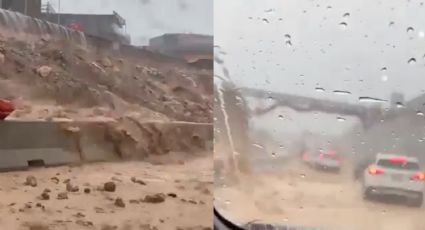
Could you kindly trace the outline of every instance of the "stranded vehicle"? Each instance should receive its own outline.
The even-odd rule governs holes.
[[[317,169],[325,170],[330,171],[339,172],[341,168],[341,159],[335,151],[324,151],[320,150],[317,152],[312,154],[307,151],[303,154],[303,161],[309,165]]]
[[[406,198],[409,205],[419,207],[423,204],[423,195],[425,188],[425,174],[421,171],[417,158],[397,155],[379,153],[376,157],[374,164],[372,164],[364,171],[363,178],[363,198],[368,199],[378,195],[392,195]]]

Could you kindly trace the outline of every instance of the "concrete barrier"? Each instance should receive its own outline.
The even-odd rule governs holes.
[[[86,121],[73,122],[53,121],[6,121],[0,122],[0,171],[19,169],[24,169],[28,167],[41,165],[50,166],[69,164],[79,164],[89,162],[126,160],[142,160],[151,155],[163,155],[173,152],[201,152],[205,150],[212,150],[213,142],[213,124],[182,122],[140,122],[126,118],[119,121],[109,122],[102,121],[100,122]]]

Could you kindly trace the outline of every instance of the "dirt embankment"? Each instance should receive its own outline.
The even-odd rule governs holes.
[[[42,39],[34,43],[4,39],[0,39],[0,79],[2,83],[0,97],[5,98],[10,98],[18,104],[18,109],[12,117],[19,118],[35,118],[45,118],[51,116],[68,116],[74,118],[92,116],[102,116],[117,117],[129,112],[137,112],[143,115],[144,119],[188,121],[193,122],[212,122],[212,116],[212,82],[212,70],[199,69],[180,63],[172,65],[168,63],[162,63],[148,57],[139,59],[114,56],[82,48],[66,42]],[[87,114],[75,113],[83,108]],[[58,114],[50,114],[54,110],[59,110]]]

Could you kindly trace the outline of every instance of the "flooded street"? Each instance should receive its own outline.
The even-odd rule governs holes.
[[[153,164],[145,162],[98,163],[72,167],[67,166],[16,172],[11,172],[0,174],[0,182],[2,186],[0,192],[0,224],[5,229],[37,229],[41,230],[88,229],[164,229],[175,230],[177,227],[181,229],[205,229],[212,225],[212,203],[213,181],[212,161],[209,156],[188,160],[179,164]],[[25,184],[28,177],[36,178],[34,184]],[[115,188],[111,189],[111,183]]]
[[[425,224],[423,217],[425,213],[425,207],[417,208],[409,207],[401,202],[393,203],[363,200],[360,182],[352,181],[351,170],[343,170],[340,175],[313,170],[295,161],[288,164],[287,169],[258,173],[240,178],[240,184],[216,187],[215,192],[215,202],[221,212],[228,218],[237,223],[246,223],[252,221],[259,223],[279,224],[284,225],[314,227],[322,227],[326,229],[369,230],[396,230],[400,229],[421,230]]]

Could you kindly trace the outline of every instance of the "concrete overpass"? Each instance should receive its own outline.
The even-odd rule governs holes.
[[[279,107],[287,107],[300,112],[310,112],[317,111],[329,113],[353,116],[357,117],[361,122],[364,128],[366,129],[370,127],[375,123],[381,120],[384,116],[388,116],[392,111],[387,111],[385,115],[383,113],[381,107],[369,107],[361,105],[334,101],[301,96],[283,93],[266,91],[260,89],[248,88],[238,88],[242,96],[255,98],[272,100],[273,104],[265,108],[258,108],[251,111],[251,114],[260,115],[265,114]]]

